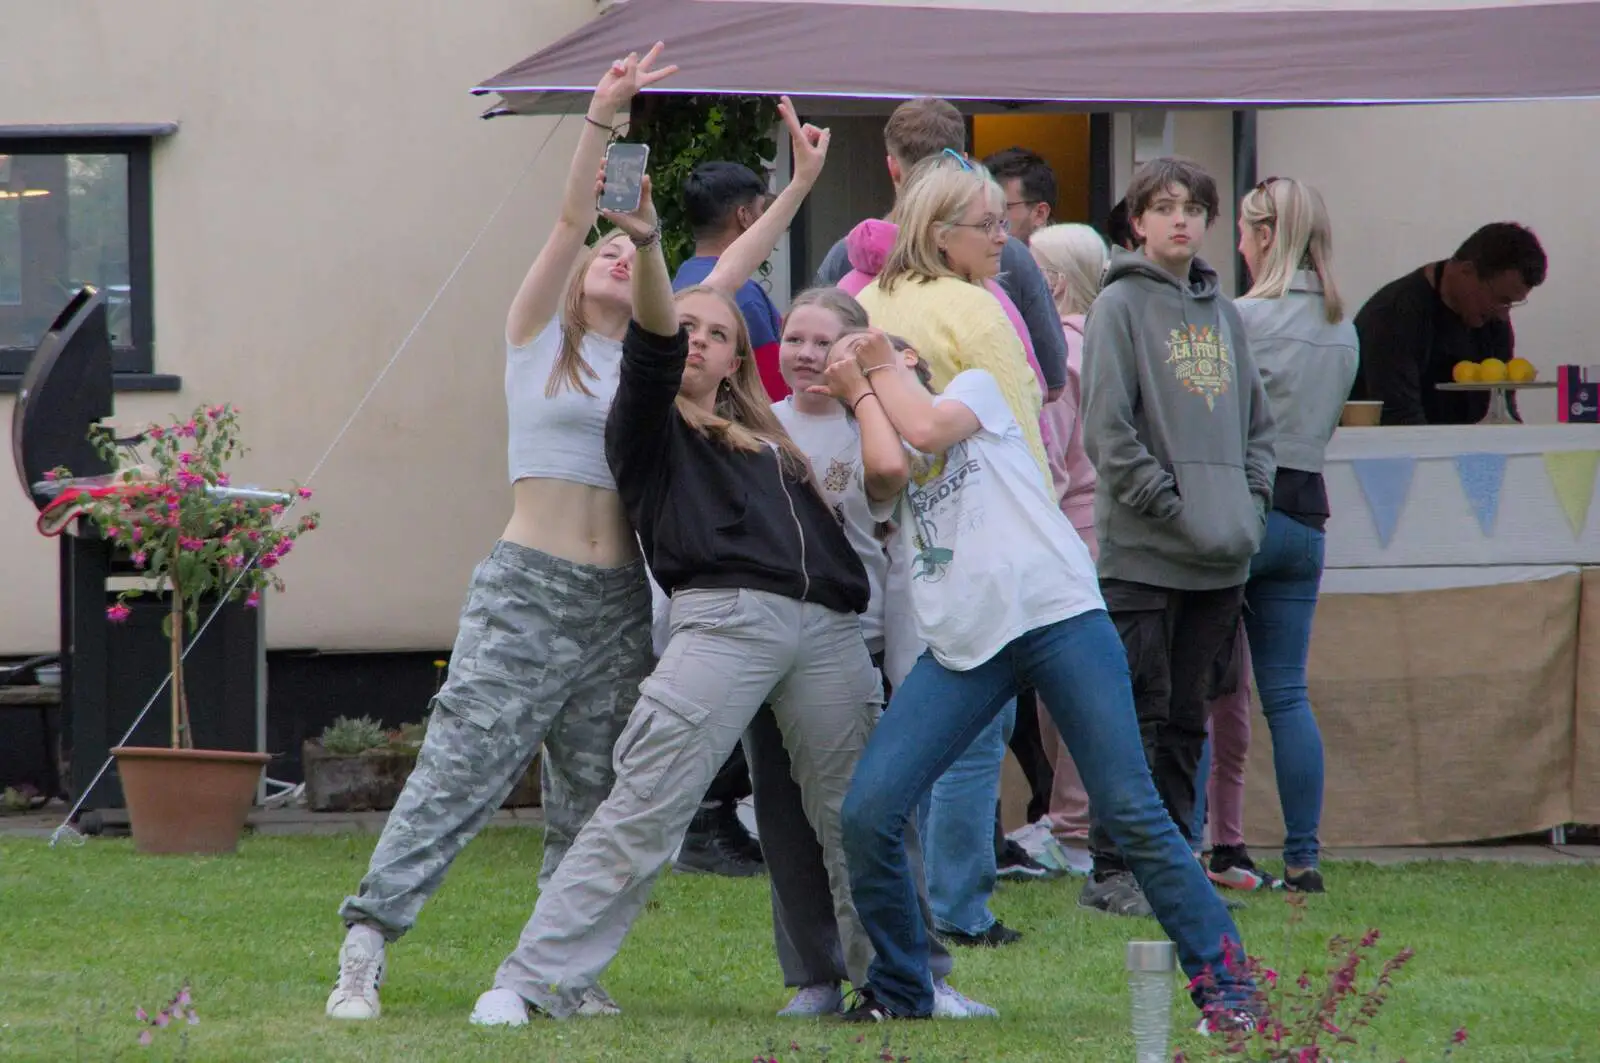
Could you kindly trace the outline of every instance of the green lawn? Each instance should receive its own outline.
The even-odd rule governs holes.
[[[188,979],[201,1023],[188,1029],[187,1059],[268,1061],[449,1060],[749,1061],[773,1048],[781,1061],[878,1059],[883,1031],[775,1019],[786,998],[772,955],[765,879],[736,881],[667,875],[604,983],[627,1012],[623,1018],[536,1023],[522,1030],[477,1030],[465,1018],[531,909],[540,849],[536,830],[491,830],[469,847],[411,935],[392,952],[384,1015],[377,1023],[334,1025],[321,1015],[342,933],[335,909],[363,872],[373,836],[251,838],[235,858],[140,858],[126,841],[96,840],[81,848],[48,849],[42,842],[0,839],[0,1061],[184,1059],[176,1030],[161,1030],[151,1048],[137,1045],[136,1006],[155,1012]],[[1389,952],[1406,944],[1416,951],[1377,1027],[1385,1058],[1436,1059],[1449,1032],[1464,1023],[1472,1038],[1457,1060],[1600,1060],[1600,907],[1593,868],[1432,864],[1393,869],[1334,864],[1328,870],[1333,895],[1313,899],[1300,935],[1287,955],[1282,898],[1255,898],[1240,919],[1249,946],[1282,972],[1320,963],[1327,936],[1380,927]],[[1073,882],[1002,886],[994,910],[1028,937],[1006,950],[958,953],[955,985],[1001,1009],[1001,1021],[893,1025],[892,1057],[922,1063],[1003,1060],[1131,1061],[1122,943],[1157,934],[1153,923],[1109,919],[1076,909]],[[1203,1059],[1209,1042],[1184,1031],[1173,1046]]]

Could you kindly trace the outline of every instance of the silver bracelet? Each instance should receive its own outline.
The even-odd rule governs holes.
[[[628,234],[630,240],[637,250],[644,250],[660,242],[662,230],[659,220],[650,231],[641,238]]]

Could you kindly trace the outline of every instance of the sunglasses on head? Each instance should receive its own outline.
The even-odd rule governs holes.
[[[942,154],[946,155],[956,160],[964,170],[971,172],[973,168],[969,160],[961,154],[950,148],[945,148]]]
[[[1270,176],[1256,184],[1255,191],[1265,191],[1272,185],[1280,180],[1286,180],[1276,176]]]

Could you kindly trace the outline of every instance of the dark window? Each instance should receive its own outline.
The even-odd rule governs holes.
[[[78,288],[88,284],[106,292],[117,373],[153,373],[151,264],[150,140],[138,137],[20,138],[0,136],[0,375],[21,374],[41,335]]]

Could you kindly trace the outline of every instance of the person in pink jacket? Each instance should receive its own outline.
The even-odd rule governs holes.
[[[1099,557],[1094,520],[1095,470],[1085,451],[1078,414],[1081,392],[1084,317],[1098,292],[1109,255],[1102,237],[1087,225],[1057,223],[1034,232],[1029,248],[1050,285],[1061,318],[1068,350],[1067,383],[1060,397],[1044,405],[1040,419],[1047,424],[1057,446],[1047,452],[1057,502],[1094,557]],[[1048,817],[1018,841],[1041,858],[1052,838],[1069,869],[1085,875],[1093,864],[1088,851],[1089,803],[1079,773],[1042,703],[1039,708],[1041,738],[1053,762],[1054,780]]]

